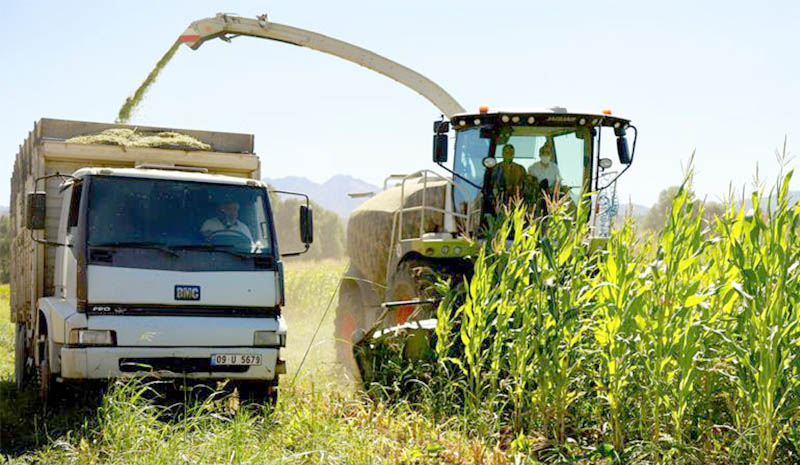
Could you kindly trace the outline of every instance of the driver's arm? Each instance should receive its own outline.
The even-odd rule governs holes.
[[[207,237],[216,231],[220,229],[218,224],[218,220],[215,218],[210,218],[205,220],[201,227],[200,231],[203,236]]]
[[[251,242],[252,244],[253,240],[252,234],[249,227],[243,222],[240,219],[237,223],[237,230],[242,232]]]

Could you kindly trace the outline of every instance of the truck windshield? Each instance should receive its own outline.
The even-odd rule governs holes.
[[[508,153],[506,146],[513,146],[513,162],[523,167],[530,180],[541,182],[546,178],[551,186],[557,181],[564,188],[568,188],[574,202],[578,200],[583,186],[590,177],[591,146],[590,133],[588,128],[558,127],[506,126],[497,138],[494,153],[490,153],[490,139],[480,137],[480,127],[464,129],[457,132],[454,159],[454,171],[479,186],[483,184],[486,169],[483,165],[483,159],[488,156],[494,156],[498,162],[502,162],[504,151]],[[463,180],[456,177],[455,182],[461,188],[454,191],[457,211],[466,212],[469,204],[478,201],[479,190]],[[547,164],[540,157],[542,152],[551,152],[551,158]]]
[[[99,246],[159,249],[168,253],[184,250],[219,250],[244,255],[272,253],[272,227],[268,219],[266,191],[259,187],[170,180],[99,176],[91,182],[88,215],[88,246]]]

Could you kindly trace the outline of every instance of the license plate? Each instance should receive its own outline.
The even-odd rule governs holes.
[[[211,354],[211,366],[226,365],[262,365],[262,356],[258,354]]]

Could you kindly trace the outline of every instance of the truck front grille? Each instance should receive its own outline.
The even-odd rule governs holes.
[[[244,365],[211,365],[210,357],[154,357],[152,358],[123,358],[119,360],[119,365],[120,371],[126,372],[168,371],[176,373],[192,373],[201,372],[208,373],[213,372],[244,373],[251,367]]]

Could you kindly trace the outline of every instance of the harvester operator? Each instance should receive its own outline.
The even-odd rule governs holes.
[[[553,148],[551,142],[546,142],[541,148],[539,152],[539,161],[531,165],[528,170],[528,174],[534,178],[535,184],[542,185],[547,180],[546,188],[553,188],[562,182],[558,166],[553,160]]]
[[[523,190],[526,177],[525,167],[513,161],[515,150],[513,145],[509,144],[504,146],[502,151],[503,157],[503,162],[499,163],[494,169],[495,185],[502,194],[508,198],[521,195]]]
[[[217,216],[207,219],[201,227],[201,233],[207,238],[223,234],[227,235],[245,237],[252,243],[253,241],[250,230],[247,225],[238,219],[239,208],[239,204],[235,199],[227,198],[221,201],[217,207]]]

